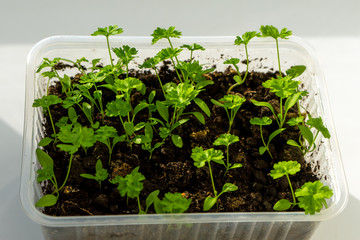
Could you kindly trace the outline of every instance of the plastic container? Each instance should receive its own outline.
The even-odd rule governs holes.
[[[314,168],[318,169],[318,174],[324,184],[330,186],[334,193],[333,197],[328,201],[328,208],[315,215],[306,215],[302,212],[218,213],[180,214],[181,215],[164,214],[103,216],[55,217],[45,215],[33,205],[41,196],[41,188],[36,182],[36,172],[38,165],[35,154],[35,150],[42,133],[42,114],[40,110],[32,107],[33,100],[42,96],[45,92],[47,80],[36,73],[36,69],[44,57],[50,58],[59,57],[71,59],[78,59],[82,57],[89,59],[102,58],[105,64],[109,61],[105,38],[99,37],[67,36],[57,36],[42,40],[35,45],[28,56],[27,65],[26,88],[25,120],[23,140],[23,160],[21,182],[21,200],[26,213],[29,217],[42,226],[45,239],[61,240],[76,239],[99,239],[103,240],[110,239],[188,239],[277,239],[303,240],[310,238],[320,222],[335,216],[342,211],[346,204],[348,197],[348,192],[335,132],[333,127],[330,107],[327,99],[325,81],[317,60],[311,48],[299,38],[293,36],[288,40],[280,41],[280,50],[281,62],[283,71],[294,65],[306,65],[307,69],[300,79],[303,83],[301,87],[305,89],[311,94],[301,103],[315,117],[321,115],[332,136],[329,140],[325,139],[319,139],[316,152],[306,157],[306,161]],[[233,46],[234,37],[184,37],[173,41],[174,45],[198,43],[205,47],[207,51],[199,51],[195,56],[202,64],[215,65],[219,71],[224,69],[223,61],[231,56],[245,60],[243,46]],[[277,64],[275,41],[271,38],[253,39],[248,48],[250,60],[250,71],[274,71],[278,69]],[[110,39],[112,47],[120,46],[126,44],[139,49],[139,55],[132,67],[143,62],[144,58],[154,56],[159,49],[168,46],[166,41],[151,46],[151,37],[114,37]],[[184,55],[179,58],[189,57]]]

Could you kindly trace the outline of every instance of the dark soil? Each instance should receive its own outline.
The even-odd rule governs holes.
[[[213,80],[214,84],[206,87],[206,91],[201,92],[199,97],[205,101],[212,111],[210,118],[206,117],[206,125],[199,123],[197,119],[191,116],[189,121],[176,129],[175,133],[182,136],[184,144],[183,148],[176,148],[169,138],[164,145],[154,151],[152,158],[149,161],[149,153],[141,149],[141,145],[133,144],[132,149],[125,143],[119,143],[115,146],[110,166],[108,166],[108,149],[104,144],[97,142],[94,147],[88,149],[87,155],[81,148],[74,156],[70,176],[55,206],[45,208],[44,212],[49,215],[60,216],[126,214],[138,214],[138,208],[136,199],[129,199],[127,204],[127,197],[121,197],[116,186],[104,180],[101,190],[96,181],[80,177],[81,173],[95,174],[95,162],[101,158],[104,168],[108,168],[110,180],[117,175],[124,176],[132,171],[135,167],[140,166],[140,171],[146,178],[140,197],[143,209],[145,209],[145,200],[149,193],[155,190],[160,190],[160,199],[166,192],[180,192],[184,197],[193,199],[188,212],[202,212],[203,203],[206,197],[213,194],[208,167],[196,168],[191,157],[191,149],[199,145],[205,149],[214,147],[225,152],[225,147],[217,147],[212,144],[219,135],[227,132],[228,122],[225,110],[210,103],[210,99],[219,99],[225,95],[227,90],[233,82],[234,71],[229,68],[224,72],[215,72],[207,75],[206,78]],[[254,106],[250,100],[266,101],[270,103],[277,109],[278,98],[262,86],[263,82],[277,74],[270,72],[266,73],[250,72],[245,83],[235,88],[233,94],[243,95],[247,99],[237,114],[231,133],[240,137],[240,142],[230,145],[230,163],[242,163],[243,167],[230,170],[224,178],[225,166],[213,163],[212,167],[217,191],[220,191],[224,183],[233,183],[239,187],[238,191],[225,193],[219,198],[218,209],[214,207],[209,211],[230,212],[273,212],[272,206],[280,199],[286,198],[292,201],[290,189],[286,177],[274,180],[269,175],[274,163],[281,161],[298,161],[301,165],[301,171],[291,178],[294,189],[298,188],[306,182],[318,180],[308,164],[304,160],[302,153],[296,148],[285,144],[288,139],[298,140],[299,134],[298,128],[286,126],[287,130],[273,140],[270,146],[273,160],[266,151],[263,156],[259,154],[259,147],[263,145],[260,136],[259,126],[252,126],[248,121],[254,117],[270,116],[274,121],[271,113],[268,109]],[[50,145],[45,148],[54,161],[54,169],[57,181],[62,183],[65,177],[70,156]],[[133,97],[133,106],[142,99],[147,99],[149,93],[155,89],[159,100],[162,95],[158,85],[157,77],[149,72],[138,72],[132,71],[130,75],[143,81],[147,87],[147,93],[144,97],[139,93],[135,93]],[[164,82],[171,81],[177,81],[177,77],[166,63],[159,72]],[[63,116],[67,116],[67,110],[58,105],[50,109],[55,122]],[[118,118],[106,117],[105,124],[116,127],[120,136],[124,131]],[[266,140],[269,134],[278,128],[275,120],[272,125],[264,127],[264,136]],[[104,101],[111,101],[115,99],[115,93],[103,89]],[[65,97],[61,92],[61,86],[58,84],[50,89],[51,94]],[[137,117],[138,122],[147,120],[147,110],[142,110]],[[48,119],[44,124],[46,136],[52,135],[52,129]],[[200,111],[194,103],[186,108],[187,112]],[[51,184],[44,186],[45,193],[52,193]],[[84,125],[88,125],[86,118],[82,116],[78,121]],[[297,112],[295,108],[289,111],[288,117],[294,116]],[[154,134],[155,142],[162,141],[158,135]],[[78,81],[79,76],[74,76],[73,82]],[[155,209],[151,207],[148,212],[153,213]],[[98,112],[96,118],[100,119]],[[78,115],[80,110],[76,108]]]

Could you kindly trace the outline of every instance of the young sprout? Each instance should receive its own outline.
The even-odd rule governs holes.
[[[288,140],[287,143],[288,144],[292,146],[298,147],[302,151],[304,155],[308,152],[311,152],[315,150],[316,146],[315,142],[320,132],[325,138],[329,139],[330,138],[330,134],[328,130],[324,125],[321,117],[316,118],[312,118],[310,114],[308,120],[307,120],[306,124],[302,125],[298,124],[299,129],[301,134],[300,138],[304,139],[303,140],[299,139],[299,143],[293,140]],[[311,130],[313,127],[316,131],[315,136]],[[307,144],[304,143],[307,142]]]
[[[141,206],[140,201],[139,195],[143,188],[143,184],[142,181],[145,180],[145,176],[138,172],[139,168],[140,167],[136,167],[132,172],[124,177],[118,176],[117,176],[112,180],[110,180],[110,183],[114,184],[118,184],[118,190],[122,197],[127,196],[127,200],[129,198],[137,198],[139,213],[143,213]]]
[[[213,99],[211,99],[211,102],[216,105],[224,108],[228,117],[229,121],[229,127],[227,133],[231,132],[230,131],[236,115],[241,106],[246,100],[245,98],[241,97],[238,95],[232,95],[230,94],[226,95],[217,101]],[[230,114],[229,112],[230,109]]]
[[[269,146],[270,142],[279,134],[285,130],[287,128],[282,128],[278,129],[272,133],[270,135],[267,142],[265,142],[262,129],[262,126],[271,125],[272,121],[269,117],[264,117],[260,118],[257,117],[250,119],[250,124],[255,125],[259,125],[260,127],[260,133],[262,141],[264,146],[262,146],[259,148],[259,152],[262,156],[265,152],[266,151],[268,151],[269,154],[272,159],[273,157],[270,151]]]
[[[37,182],[39,183],[48,180],[52,183],[55,189],[53,193],[45,195],[38,200],[35,205],[35,207],[47,207],[55,205],[59,196],[59,190],[56,178],[53,168],[54,166],[53,159],[46,153],[42,150],[38,148],[36,150],[36,155],[39,162],[42,168],[37,170]]]
[[[235,191],[239,188],[235,185],[230,183],[225,183],[223,186],[222,190],[219,194],[216,190],[212,172],[211,163],[212,160],[216,163],[224,165],[226,168],[226,166],[223,160],[223,152],[219,150],[214,150],[213,148],[205,150],[204,151],[202,147],[196,147],[192,149],[192,152],[191,157],[194,161],[194,165],[198,168],[200,168],[206,165],[206,163],[208,164],[210,176],[214,194],[214,197],[208,196],[205,200],[203,208],[204,212],[209,210],[214,206],[218,199],[223,193],[233,191]]]
[[[239,137],[231,134],[222,134],[214,141],[213,145],[218,146],[222,145],[226,146],[226,153],[227,157],[226,170],[224,176],[229,171],[227,170],[232,169],[242,167],[242,164],[238,163],[232,164],[229,163],[229,145],[235,143],[239,141]]]
[[[114,26],[110,26],[103,28],[97,28],[99,29],[90,35],[95,36],[97,36],[102,35],[106,37],[108,51],[110,58],[111,66],[114,66],[113,61],[111,54],[111,51],[109,41],[109,37],[114,35],[118,35],[122,33],[123,33],[123,29],[118,27],[117,25],[112,25]]]
[[[165,194],[163,199],[161,201],[156,195],[156,198],[154,202],[154,207],[157,214],[166,213],[171,213],[169,214],[178,213],[184,213],[189,207],[192,201],[191,199],[187,199],[183,197],[181,193],[170,193],[170,192]]]
[[[152,44],[154,44],[158,42],[159,40],[163,39],[167,39],[169,43],[171,49],[176,52],[178,53],[183,49],[178,49],[174,48],[170,38],[180,38],[182,34],[180,31],[175,30],[175,27],[172,26],[167,29],[158,27],[159,28],[156,28],[151,36],[153,37],[152,42]],[[175,58],[177,64],[181,64],[180,63],[177,57],[177,54],[169,52],[170,53],[168,53],[164,55],[168,55],[173,63],[174,67],[176,66],[174,61],[173,58]],[[175,70],[180,81],[182,81],[179,73],[175,67]],[[168,50],[163,50],[166,51],[170,51]]]
[[[307,182],[302,185],[300,189],[296,189],[295,194],[289,177],[289,175],[293,175],[300,171],[300,164],[295,161],[284,161],[274,164],[274,169],[270,171],[270,176],[274,179],[280,178],[286,175],[290,187],[293,199],[292,203],[286,199],[282,199],[277,202],[274,206],[274,210],[279,211],[285,211],[297,205],[301,208],[305,210],[305,214],[315,215],[315,213],[320,211],[323,207],[327,208],[326,198],[330,198],[333,194],[332,190],[328,186],[324,186],[320,181],[311,182]]]
[[[269,88],[270,92],[274,92],[279,98],[279,109],[280,113],[276,114],[274,109],[270,103],[266,102],[261,102],[254,100],[250,101],[256,106],[265,107],[269,108],[278,124],[281,129],[286,121],[287,114],[290,109],[296,104],[301,97],[308,93],[302,91],[298,91],[298,87],[301,81],[294,81],[290,75],[282,77],[278,76],[277,78],[272,78],[268,80],[262,84],[265,88]],[[284,99],[286,100],[284,105]]]
[[[281,211],[288,210],[291,206],[295,206],[297,204],[293,188],[290,180],[289,175],[294,175],[298,172],[300,171],[301,166],[298,162],[294,161],[283,161],[281,162],[275,163],[273,166],[274,169],[270,171],[270,175],[273,179],[277,179],[286,176],[287,179],[289,184],[293,199],[293,203],[285,199],[280,200],[273,206],[274,210]]]
[[[254,31],[250,31],[245,33],[240,37],[241,36],[236,36],[236,38],[234,42],[235,45],[239,45],[244,44],[245,47],[246,59],[247,62],[245,74],[243,78],[242,79],[238,68],[237,65],[240,61],[239,59],[233,58],[228,60],[223,63],[226,64],[232,64],[235,68],[238,74],[237,76],[234,76],[234,80],[237,82],[229,88],[227,92],[229,94],[232,89],[237,86],[243,84],[241,83],[245,82],[248,73],[249,65],[249,59],[247,46],[250,40],[255,37],[259,37],[260,35],[258,32]]]
[[[261,37],[270,37],[274,38],[276,42],[277,54],[278,63],[279,71],[279,76],[281,77],[282,75],[280,63],[280,58],[279,49],[278,38],[284,39],[288,39],[288,37],[292,35],[292,32],[287,30],[286,28],[281,29],[281,31],[280,31],[275,27],[271,25],[267,25],[263,26],[263,25],[260,27]]]
[[[51,113],[50,108],[50,106],[62,103],[62,99],[55,95],[45,95],[41,98],[37,99],[35,99],[33,104],[32,107],[42,107],[44,112],[47,111],[49,115],[49,117],[53,130],[54,137],[56,135],[56,131]]]
[[[134,143],[139,144],[141,144],[142,149],[147,151],[150,153],[149,160],[150,158],[151,160],[153,151],[158,148],[164,144],[164,138],[162,142],[155,143],[154,147],[153,145],[152,147],[153,135],[153,129],[150,123],[148,121],[145,126],[145,128],[144,135],[139,135],[135,136],[134,141]]]
[[[80,174],[80,176],[85,178],[90,179],[96,180],[99,184],[101,190],[101,182],[107,179],[108,178],[108,174],[107,169],[104,169],[102,164],[101,160],[98,159],[96,163],[95,169],[96,171],[95,175],[88,174],[86,173]]]
[[[96,130],[96,140],[104,144],[108,147],[109,153],[108,164],[110,164],[111,158],[112,153],[115,146],[118,142],[121,142],[125,140],[125,136],[118,136],[117,130],[113,127],[105,125],[106,126],[101,126],[100,128]],[[112,138],[112,142],[111,140]]]
[[[164,87],[162,83],[161,79],[156,68],[156,65],[161,62],[161,60],[158,56],[154,56],[156,57],[146,59],[143,64],[138,67],[143,68],[150,68],[154,70],[159,82],[161,88],[164,95],[165,95],[165,92]]]

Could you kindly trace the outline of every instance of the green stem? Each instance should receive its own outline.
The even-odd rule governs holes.
[[[226,175],[229,169],[229,145],[227,145],[226,153],[227,155],[227,161],[226,170],[224,176]]]
[[[262,125],[260,125],[260,132],[261,138],[263,143],[271,158],[273,159],[272,155],[269,149],[267,144],[265,143],[262,130]]]
[[[164,96],[165,94],[165,90],[164,90],[162,82],[158,73],[154,65],[154,68],[153,68],[159,81],[163,94]]]
[[[280,124],[279,128],[282,128],[283,125],[285,120],[285,115],[283,118],[283,98],[280,98]]]
[[[246,67],[246,71],[243,79],[243,82],[245,82],[248,72],[249,64],[249,60],[247,46],[245,43],[245,50],[247,63]]]
[[[113,61],[110,48],[109,40],[109,36],[106,36],[108,50],[110,58],[111,66],[114,67]]]
[[[142,212],[142,209],[140,204],[140,200],[139,196],[137,196],[137,200],[138,204],[139,212]]]
[[[193,51],[191,51],[190,56],[190,64],[192,61]]]
[[[280,60],[279,47],[278,43],[278,39],[276,37],[275,41],[276,40],[277,56],[278,60],[279,74],[279,76],[282,77],[281,71]]]
[[[49,114],[49,116],[53,130],[53,131],[56,136],[56,132],[52,117],[50,109],[50,107],[47,107]]]
[[[217,197],[217,191],[216,191],[214,182],[212,172],[211,165],[210,161],[206,161],[208,162],[209,171],[211,180],[214,193],[215,197]]]
[[[120,120],[124,129],[126,137],[128,142],[130,141],[129,138],[128,134],[127,134],[125,126],[121,116],[119,115]]]
[[[177,70],[174,62],[172,58],[171,59],[171,60],[174,66],[174,68],[179,78],[180,82],[183,82],[182,79],[181,79],[179,74]],[[174,48],[170,40],[170,38],[167,38],[171,48],[174,49]],[[175,58],[175,59],[178,65],[179,64],[180,66],[180,63],[176,55]]]
[[[73,155],[72,153],[70,156],[70,158],[68,168],[66,176],[64,181],[60,188],[59,187],[58,192],[64,187],[68,179],[70,172],[72,163]]]
[[[296,203],[296,200],[294,192],[292,186],[290,179],[287,173],[286,176],[288,180],[288,181],[291,191],[293,199],[293,204],[295,207]]]

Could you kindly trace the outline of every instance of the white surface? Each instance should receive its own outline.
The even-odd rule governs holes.
[[[7,1],[0,0],[0,134],[0,240],[21,240],[26,239],[43,240],[40,228],[25,216],[22,210],[18,194],[21,157],[25,72],[26,56],[32,45],[43,38],[53,35],[68,34],[87,35],[99,27],[116,24],[124,28],[126,35],[149,35],[155,27],[174,25],[186,35],[236,35],[248,30],[257,29],[262,24],[271,24],[281,27],[287,27],[313,45],[317,52],[324,71],[333,112],[334,123],[342,155],[350,192],[350,199],[347,207],[342,214],[321,224],[312,239],[316,240],[333,239],[359,240],[358,229],[360,210],[360,193],[358,185],[360,181],[358,152],[359,134],[358,122],[360,112],[352,111],[351,107],[358,108],[357,103],[360,86],[359,67],[360,47],[360,1],[354,0],[306,0],[300,1],[277,0],[273,1],[261,0],[256,1],[236,0],[184,0],[180,1],[168,0],[136,0],[130,1],[106,0],[101,6],[100,1],[90,0],[79,0],[47,1],[41,0],[23,1],[19,0]]]

